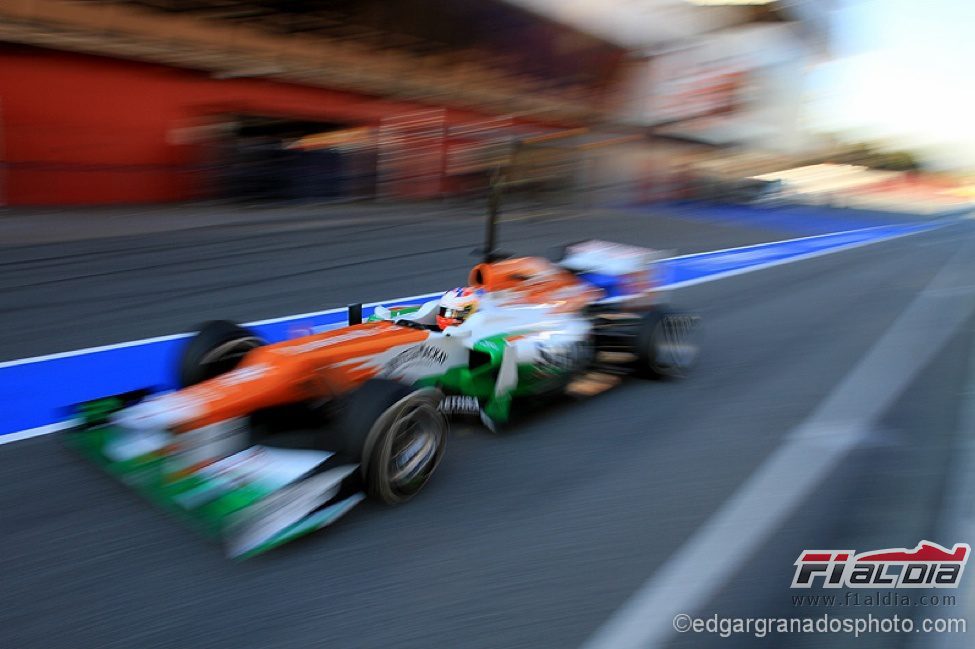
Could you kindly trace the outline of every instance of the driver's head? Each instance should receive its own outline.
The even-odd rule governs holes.
[[[480,290],[469,287],[459,287],[446,292],[440,300],[437,318],[437,325],[442,330],[449,326],[456,326],[461,324],[472,314],[477,310],[480,302]]]

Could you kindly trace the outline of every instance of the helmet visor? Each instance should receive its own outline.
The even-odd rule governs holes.
[[[466,318],[473,310],[473,306],[469,306],[461,308],[456,308],[440,307],[437,319],[438,325],[442,328],[449,326],[457,326],[463,323]]]

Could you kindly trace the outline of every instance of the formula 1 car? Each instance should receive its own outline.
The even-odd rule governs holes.
[[[568,245],[557,262],[535,257],[499,260],[493,253],[470,271],[469,283],[480,299],[480,308],[457,326],[437,327],[438,301],[376,309],[366,322],[361,322],[361,305],[350,308],[350,325],[271,344],[249,329],[222,320],[206,323],[185,347],[178,367],[180,390],[163,394],[131,393],[80,404],[81,425],[66,436],[70,444],[126,482],[223,539],[231,556],[250,556],[333,522],[367,495],[389,505],[407,501],[427,483],[444,454],[450,416],[474,415],[494,429],[509,419],[513,402],[523,397],[556,393],[589,374],[633,374],[657,377],[682,377],[696,361],[696,317],[668,310],[660,301],[655,251],[597,240]]]

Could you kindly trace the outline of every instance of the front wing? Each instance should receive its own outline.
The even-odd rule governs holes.
[[[358,466],[328,451],[271,447],[262,445],[246,446],[220,457],[201,460],[199,438],[189,449],[179,436],[163,432],[136,431],[119,426],[109,420],[99,424],[86,424],[64,433],[65,443],[128,486],[206,535],[223,543],[229,557],[242,558],[256,555],[334,522],[365,498],[360,487]],[[225,435],[216,446],[227,448],[228,439]]]

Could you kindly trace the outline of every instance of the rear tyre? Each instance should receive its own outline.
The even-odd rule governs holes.
[[[234,369],[248,352],[257,347],[265,345],[266,341],[259,337],[252,331],[229,321],[218,320],[204,323],[183,349],[178,362],[177,379],[180,387],[187,387],[215,377]]]
[[[699,352],[697,333],[699,317],[665,310],[654,310],[643,316],[635,341],[636,373],[650,378],[667,379],[684,378],[696,363]]]
[[[371,378],[348,396],[338,423],[344,454],[359,460],[366,491],[370,497],[388,504],[397,504],[407,501],[420,491],[430,478],[442,459],[445,449],[447,434],[447,421],[439,407],[444,395],[435,388],[414,389],[394,381]]]

